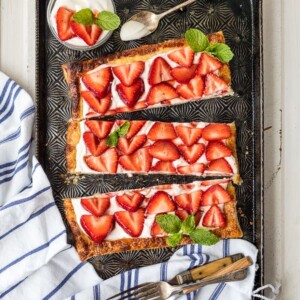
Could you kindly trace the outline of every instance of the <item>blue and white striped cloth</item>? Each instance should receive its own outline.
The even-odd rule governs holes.
[[[213,247],[208,247],[197,245],[186,246],[177,251],[168,262],[125,272],[108,280],[102,281],[89,263],[80,262],[76,251],[66,243],[66,231],[58,210],[54,202],[50,185],[48,180],[37,160],[32,154],[33,150],[31,145],[35,107],[30,96],[13,81],[0,72],[0,299],[17,300],[63,299],[81,300],[104,300],[116,293],[143,282],[161,280],[168,280],[180,272],[199,264],[231,254],[241,252],[252,257],[256,261],[257,249],[248,242],[241,240],[229,240],[220,242]],[[253,265],[248,276],[243,282],[214,285],[203,288],[199,292],[183,297],[189,300],[194,299],[208,300],[219,299],[227,299],[241,300],[250,299],[254,280],[255,270]]]

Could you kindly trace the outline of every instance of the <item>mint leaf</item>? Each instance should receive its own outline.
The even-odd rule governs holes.
[[[207,230],[201,228],[197,228],[197,229],[190,233],[190,237],[195,243],[203,245],[208,245],[208,246],[216,244],[219,240],[219,238],[215,235]]]
[[[118,142],[118,137],[119,139],[118,133],[119,132],[115,131],[111,133],[106,140],[106,145],[110,146],[108,147],[113,147],[117,146]]]
[[[73,15],[73,18],[77,23],[82,24],[88,26],[92,25],[94,23],[94,19],[93,12],[88,7],[77,12]]]
[[[101,29],[106,30],[114,30],[118,28],[121,22],[119,17],[115,14],[111,12],[107,11],[101,11],[98,15],[97,19],[95,20],[95,24],[97,24]]]
[[[207,52],[211,54],[217,58],[222,62],[224,63],[228,63],[233,57],[234,55],[229,46],[223,43],[214,43],[216,44],[211,44],[204,50]]]
[[[169,234],[174,234],[179,232],[181,228],[181,220],[175,215],[170,214],[166,214],[164,215],[160,215],[156,217],[156,221],[163,231],[164,231]]]
[[[185,38],[187,42],[191,49],[195,52],[200,52],[205,50],[209,45],[209,41],[207,37],[204,33],[197,29],[188,29],[185,34]]]
[[[117,129],[118,135],[119,137],[123,136],[127,134],[130,128],[130,123],[131,122],[127,121],[123,123],[118,130]]]
[[[170,236],[166,239],[167,244],[173,247],[176,247],[178,245],[182,238],[182,234],[180,233],[176,233]]]
[[[190,234],[195,228],[195,220],[194,215],[189,215],[182,223],[181,228],[182,232],[186,234]]]

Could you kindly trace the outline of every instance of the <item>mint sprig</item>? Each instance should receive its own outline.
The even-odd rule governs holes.
[[[113,147],[117,146],[119,137],[121,137],[127,134],[130,128],[130,123],[129,121],[125,121],[120,127],[114,131],[107,137],[106,141],[106,145],[110,146],[108,147]]]

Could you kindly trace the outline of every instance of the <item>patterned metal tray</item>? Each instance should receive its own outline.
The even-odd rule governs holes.
[[[184,9],[170,15],[161,20],[158,30],[153,34],[138,41],[124,42],[119,39],[119,30],[115,31],[110,39],[100,48],[87,52],[73,51],[60,44],[52,35],[46,23],[46,10],[48,1],[37,0],[37,102],[38,106],[37,129],[38,158],[46,171],[52,185],[56,202],[65,221],[62,202],[62,197],[79,197],[83,195],[91,195],[97,192],[104,192],[132,188],[137,188],[166,183],[181,183],[195,180],[195,177],[186,177],[154,175],[148,176],[138,175],[130,178],[125,175],[98,175],[82,176],[75,184],[73,180],[66,180],[65,145],[65,135],[71,110],[67,85],[64,80],[61,65],[69,60],[83,60],[105,55],[109,53],[179,37],[189,28],[198,28],[207,33],[223,30],[227,42],[231,47],[235,55],[230,64],[235,96],[184,104],[169,108],[156,108],[142,112],[119,114],[118,118],[178,121],[235,122],[238,128],[237,145],[239,163],[243,184],[237,187],[238,215],[245,239],[255,244],[259,249],[258,262],[260,266],[255,283],[260,286],[263,282],[263,190],[262,181],[263,177],[262,134],[263,111],[262,78],[262,9],[260,0],[199,0]],[[167,260],[176,249],[168,249],[136,251],[91,258],[90,260],[101,277],[108,278],[130,268],[152,264]],[[149,10],[159,13],[179,4],[182,0],[115,0],[116,9],[123,22],[132,15],[142,10]],[[68,236],[72,244],[72,234]]]

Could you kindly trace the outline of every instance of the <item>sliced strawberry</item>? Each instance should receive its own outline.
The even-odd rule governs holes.
[[[85,124],[98,138],[103,139],[107,137],[111,130],[114,124],[114,121],[103,121],[93,120],[89,120],[85,122]]]
[[[111,94],[109,91],[108,93],[104,98],[100,99],[97,98],[92,92],[88,91],[83,91],[82,90],[81,95],[88,104],[92,110],[93,109],[96,112],[100,114],[105,114],[111,105]]]
[[[134,137],[130,140],[129,140],[123,137],[119,138],[118,143],[118,147],[125,155],[129,155],[136,151],[138,149],[146,142],[147,138],[147,136],[145,135],[139,135]]]
[[[140,76],[143,72],[145,67],[145,63],[141,61],[136,61],[138,62],[133,62],[129,64],[118,66],[112,68],[114,75],[120,80],[122,84],[128,87],[132,85]]]
[[[101,155],[96,157],[92,156],[85,156],[84,159],[89,168],[96,171],[103,173],[116,173],[118,164],[118,156],[117,152],[115,148],[111,148],[107,150]]]
[[[120,157],[119,162],[125,170],[133,171],[138,172],[145,172],[147,173],[150,169],[152,162],[152,158],[150,154],[149,153],[149,149],[147,148],[141,148],[134,152],[133,154],[129,155],[124,155]]]
[[[172,162],[168,161],[158,161],[151,169],[151,171],[166,173],[176,173],[176,168],[174,166]]]
[[[108,147],[106,144],[106,140],[105,139],[101,139],[101,140],[96,137],[94,133],[90,132],[84,132],[83,137],[85,143],[90,152],[93,156],[98,156],[102,154]]]
[[[148,95],[146,100],[149,105],[152,105],[176,98],[178,95],[173,87],[167,83],[159,83],[150,88]]]
[[[232,152],[231,149],[230,149],[221,142],[219,141],[213,141],[209,142],[206,148],[206,156],[207,160],[211,161],[217,159],[226,157],[231,156]]]
[[[144,209],[140,209],[135,212],[121,211],[117,212],[114,214],[117,222],[124,230],[128,234],[133,237],[137,237],[140,236],[143,230],[144,226],[144,218],[145,220],[144,213]]]
[[[158,191],[153,195],[149,201],[145,212],[147,215],[151,214],[155,214],[167,212],[171,212],[176,210],[176,206],[171,197],[169,194],[163,191]]]
[[[142,202],[144,198],[144,195],[138,192],[129,192],[122,195],[120,195],[116,196],[116,200],[121,207],[128,211],[133,212],[137,210]]]
[[[64,7],[60,7],[57,12],[56,17],[56,22],[57,30],[59,38],[61,41],[65,41],[74,37],[75,36],[71,28],[71,19],[75,11],[68,9]]]
[[[155,219],[152,225],[151,230],[150,232],[151,236],[167,236],[167,235],[161,228],[156,221]]]
[[[172,142],[163,140],[159,140],[149,147],[149,152],[151,156],[158,159],[162,161],[172,161],[176,160],[180,158],[180,156],[179,152],[177,148]]]
[[[130,139],[138,133],[145,124],[147,122],[143,120],[137,120],[135,121],[130,121],[130,126],[129,130],[126,135],[126,138],[129,139]]]
[[[139,78],[139,80],[138,78],[134,84],[128,87],[124,85],[121,83],[116,86],[117,91],[122,101],[129,107],[133,107],[144,92],[144,85],[143,80]]]
[[[179,136],[186,146],[191,146],[197,142],[200,138],[202,134],[202,128],[196,128],[184,126],[183,126],[180,125],[175,127],[176,132],[178,136]]]
[[[74,34],[83,40],[87,45],[91,46],[95,44],[98,40],[102,32],[102,29],[96,25],[94,24],[90,26],[86,26],[78,23],[73,20],[71,22],[71,28]]]
[[[224,228],[226,225],[226,220],[224,215],[219,207],[215,205],[213,205],[206,213],[203,219],[202,225],[206,227],[217,228]]]
[[[205,88],[203,92],[204,95],[206,96],[218,94],[222,94],[224,92],[228,91],[228,84],[223,80],[214,74],[212,73],[208,74],[207,73],[205,80]]]
[[[155,122],[155,124],[153,124],[148,133],[148,138],[154,141],[161,140],[166,140],[170,139],[171,140],[176,138],[177,137],[174,127],[171,123],[161,122]]]
[[[100,99],[104,97],[105,97],[108,92],[110,86],[110,82],[111,82],[113,78],[110,66],[106,68],[101,68],[100,70],[90,73],[88,73],[82,76],[82,80],[86,87],[96,95]]]
[[[191,175],[199,174],[203,174],[205,167],[206,166],[202,163],[196,163],[191,165],[185,166],[178,166],[177,169],[178,173],[182,174]]]
[[[230,137],[231,135],[231,131],[230,127],[226,124],[218,123],[211,123],[213,124],[209,124],[203,129],[202,136],[203,138],[209,141],[212,141],[226,139]]]
[[[219,158],[221,159],[214,160],[210,162],[207,169],[205,170],[210,171],[212,171],[220,173],[231,174],[233,173],[233,171],[230,165],[224,158]]]
[[[176,50],[168,54],[168,58],[180,65],[184,67],[189,67],[192,65],[194,58],[194,53],[190,47],[185,47],[179,50]]]
[[[189,213],[185,210],[176,210],[175,214],[179,217],[181,221],[184,221],[189,215]]]
[[[190,193],[186,193],[175,196],[174,199],[177,205],[183,209],[187,211],[191,214],[191,213],[195,213],[199,210],[202,192],[201,190],[197,190]]]
[[[106,215],[101,217],[97,217],[92,215],[82,215],[80,219],[81,226],[95,243],[99,243],[103,241],[112,230],[114,227],[114,216],[110,215]]]
[[[216,204],[220,204],[225,203],[231,201],[231,197],[230,195],[224,188],[217,184],[212,186],[203,193],[201,203],[202,206],[210,206]]]
[[[188,68],[186,67],[177,67],[173,69],[172,68],[171,74],[176,81],[180,83],[188,83],[196,74],[196,70],[198,66],[198,65],[195,64]]]
[[[178,147],[180,152],[185,160],[186,161],[190,164],[192,164],[196,162],[203,154],[205,150],[205,145],[201,143],[197,143],[199,144],[195,144],[192,146],[179,145]]]
[[[178,86],[176,90],[179,95],[184,98],[187,99],[201,98],[203,94],[204,83],[202,78],[200,76],[196,76],[187,84],[182,84]]]
[[[170,73],[171,71],[171,67],[165,59],[161,57],[157,57],[153,61],[149,71],[149,76],[148,80],[149,84],[154,85],[164,81],[172,80],[173,78],[171,74]]]
[[[110,198],[108,197],[95,197],[91,198],[83,198],[81,199],[81,203],[82,207],[88,211],[92,214],[97,217],[99,217],[103,216],[106,211],[110,206]]]
[[[197,71],[197,74],[203,76],[204,76],[207,74],[215,71],[222,67],[223,64],[218,60],[215,58],[204,52],[201,55],[199,63],[199,67]]]

